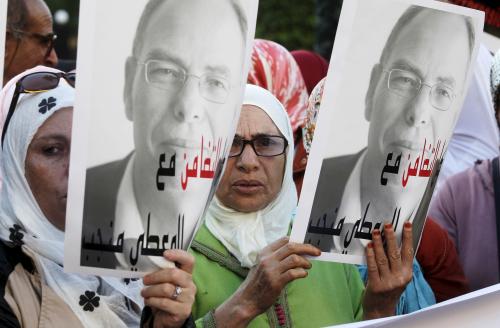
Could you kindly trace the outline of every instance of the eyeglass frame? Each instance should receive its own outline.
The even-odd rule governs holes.
[[[439,82],[432,85],[426,83],[416,74],[408,70],[403,69],[399,68],[392,68],[388,70],[383,68],[383,72],[388,73],[386,86],[389,91],[399,96],[403,97],[407,99],[414,99],[421,91],[423,86],[429,87],[428,101],[434,109],[444,112],[449,110],[452,104],[456,97],[455,89],[449,87],[445,85],[446,88],[452,91],[451,95],[451,99],[450,103],[448,107],[444,109],[435,106],[431,100],[432,98],[432,92],[437,85],[442,85],[444,84]],[[407,72],[416,75],[419,80],[420,84],[419,88],[415,90],[417,91],[413,97],[407,97],[396,92],[396,90],[390,88],[390,78],[393,71],[398,71]]]
[[[33,32],[29,32],[21,30],[14,29],[10,29],[6,32],[16,35],[27,36],[28,37],[35,38],[44,43],[48,45],[47,48],[44,58],[48,58],[55,45],[55,41],[57,40],[58,36],[53,32],[48,33],[45,35],[39,33]],[[16,37],[19,38],[18,36]]]
[[[245,149],[248,144],[251,146],[256,156],[263,157],[275,157],[284,154],[288,146],[288,141],[285,137],[278,135],[259,135],[249,140],[242,138],[238,137],[242,142],[241,150],[238,154],[232,155],[231,155],[229,150],[228,157],[229,158],[233,158],[241,156],[241,155]],[[277,137],[284,140],[283,150],[279,153],[274,155],[261,155],[257,152],[255,148],[254,141],[262,137]],[[237,138],[237,136],[233,139],[233,143],[235,138]],[[231,146],[232,148],[232,144],[231,142]]]
[[[183,67],[179,67],[184,76],[181,87],[178,91],[183,89],[189,77],[193,77],[199,79],[198,86],[201,94],[204,99],[210,102],[218,104],[224,104],[226,103],[231,90],[232,86],[229,80],[223,77],[221,78],[226,81],[228,89],[224,101],[220,101],[222,102],[212,100],[205,97],[201,91],[201,84],[202,78],[210,75],[206,74],[203,74],[199,76],[194,74],[189,74]],[[163,90],[171,91],[173,89],[163,88],[158,85],[150,81],[148,77],[148,64],[151,62],[166,62],[159,59],[154,59],[150,58],[143,62],[140,61],[134,57],[136,63],[144,66],[144,77],[146,82],[150,85],[158,89]]]
[[[67,78],[70,76],[75,76],[76,78],[76,73],[68,72],[70,73],[62,72],[34,72],[24,76],[17,81],[16,85],[10,105],[5,120],[4,125],[2,130],[1,141],[2,149],[8,126],[17,106],[18,101],[21,94],[24,93],[31,94],[45,92],[55,89],[59,84],[61,78],[63,78],[67,81],[70,86],[75,87],[73,82]],[[58,84],[53,88],[33,91],[29,91],[23,88],[22,83],[24,79],[30,76],[43,73],[52,74],[58,78]]]

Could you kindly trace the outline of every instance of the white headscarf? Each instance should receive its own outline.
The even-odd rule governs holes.
[[[67,303],[85,327],[116,327],[139,326],[140,314],[128,309],[133,301],[141,307],[142,301],[140,294],[141,282],[134,282],[127,286],[117,278],[100,278],[95,276],[67,273],[63,271],[64,233],[51,224],[41,210],[33,194],[25,177],[25,162],[28,148],[34,136],[42,124],[57,111],[65,107],[73,107],[76,91],[62,78],[57,88],[41,93],[21,95],[7,130],[2,151],[2,163],[3,187],[0,193],[0,239],[9,245],[21,245],[24,252],[32,256],[40,273],[42,281]],[[16,83],[21,77],[31,73],[45,71],[60,72],[50,68],[38,66],[15,77],[2,92],[2,97],[10,97],[0,99],[1,106],[9,106],[11,101]],[[90,303],[89,292],[99,298],[99,306],[92,306],[93,311],[85,311],[83,305]]]
[[[224,206],[215,196],[208,210],[205,219],[205,224],[210,231],[241,263],[245,267],[253,267],[256,263],[257,255],[264,247],[282,237],[287,235],[292,216],[297,204],[297,195],[292,176],[292,171],[294,148],[293,133],[287,113],[281,103],[267,90],[257,86],[247,84],[243,101],[243,105],[253,105],[263,110],[271,119],[288,142],[284,175],[281,190],[275,199],[263,209],[252,213],[242,213]]]

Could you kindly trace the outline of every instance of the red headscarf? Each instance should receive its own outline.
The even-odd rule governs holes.
[[[287,111],[292,127],[294,133],[301,127],[305,119],[305,112],[308,102],[308,95],[304,80],[297,64],[291,54],[282,46],[274,42],[266,40],[256,39],[253,45],[252,58],[252,66],[248,78],[248,83],[260,86],[270,91],[283,105]]]
[[[298,64],[300,69],[306,85],[308,93],[311,94],[312,90],[318,83],[322,79],[327,76],[328,68],[328,63],[323,57],[318,54],[311,51],[305,50],[295,50],[290,52]]]

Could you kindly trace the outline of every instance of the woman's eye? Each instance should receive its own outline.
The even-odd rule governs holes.
[[[256,140],[257,144],[260,146],[266,147],[271,146],[274,144],[274,140],[272,138],[263,136],[265,137],[261,137],[257,139]]]
[[[58,146],[51,146],[43,148],[43,153],[48,156],[52,156],[60,154],[62,151],[62,147]]]

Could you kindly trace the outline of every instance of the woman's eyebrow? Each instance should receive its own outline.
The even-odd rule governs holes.
[[[68,137],[62,134],[55,133],[53,134],[45,135],[38,137],[35,139],[32,140],[35,141],[47,141],[52,140],[63,141],[67,142],[68,141]]]

